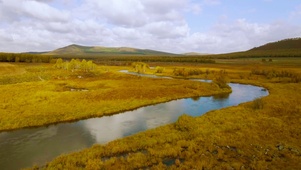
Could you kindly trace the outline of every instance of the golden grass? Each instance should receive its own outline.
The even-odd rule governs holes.
[[[222,65],[215,65],[215,69],[226,69],[231,80],[236,82],[261,85],[269,89],[270,95],[261,99],[259,108],[255,107],[256,103],[250,102],[219,110],[212,111],[200,117],[195,118],[185,115],[181,116],[176,123],[171,124],[147,131],[131,136],[113,141],[105,145],[96,145],[88,149],[70,154],[61,156],[55,159],[44,167],[46,169],[299,169],[301,166],[301,147],[300,143],[301,139],[301,87],[300,83],[290,83],[286,81],[279,81],[278,83],[263,76],[248,74],[244,77],[236,75],[249,72],[253,69],[259,67],[263,69],[267,67],[247,65],[247,67],[239,66],[235,68]],[[300,66],[290,66],[290,71],[300,72]],[[269,67],[287,69],[278,65]],[[171,74],[167,68],[165,74]]]
[[[20,74],[25,72],[25,70],[21,67],[11,64],[7,63],[0,63],[0,76],[3,75],[7,75]]]
[[[134,76],[116,72],[116,67],[107,67],[99,66],[97,71],[91,72],[70,72],[62,70],[56,70],[50,65],[45,64],[41,65],[31,65],[25,66],[26,73],[20,75],[10,76],[0,76],[0,92],[1,96],[0,101],[0,131],[16,129],[26,127],[38,126],[61,122],[78,120],[88,118],[114,114],[122,111],[131,110],[143,106],[169,101],[175,99],[196,96],[210,95],[225,92],[229,92],[229,89],[221,89],[214,84],[195,82],[184,80],[154,79]]]

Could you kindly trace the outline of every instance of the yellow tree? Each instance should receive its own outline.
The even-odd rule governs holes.
[[[63,67],[63,60],[60,58],[56,60],[56,64],[54,66],[55,68],[62,69]]]
[[[82,71],[87,72],[88,71],[87,67],[88,69],[87,64],[87,62],[84,58],[81,63],[81,67],[80,65]]]
[[[67,70],[71,70],[73,73],[76,66],[76,60],[72,59],[68,64],[67,66]]]

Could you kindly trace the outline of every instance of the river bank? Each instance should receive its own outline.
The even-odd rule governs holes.
[[[12,153],[5,157],[5,161],[0,158],[0,166],[6,169],[19,169],[16,167],[23,167],[34,163],[41,165],[63,153],[67,153],[92,146],[94,144],[104,144],[113,140],[132,135],[136,133],[171,123],[173,123],[184,113],[188,113],[192,116],[199,116],[209,111],[236,105],[248,101],[267,95],[268,91],[262,91],[261,87],[246,85],[235,84],[229,83],[233,93],[226,93],[205,97],[196,97],[177,100],[140,108],[136,110],[122,113],[116,115],[97,118],[87,119],[72,123],[62,123],[46,127],[27,129],[4,133],[0,134],[0,139],[3,137],[4,141],[0,143],[0,153],[4,153],[8,150]],[[19,164],[7,164],[7,162],[15,161]],[[189,81],[203,81],[195,79]],[[141,74],[138,76],[150,76]],[[22,155],[28,155],[25,159]],[[59,141],[65,141],[62,143]],[[43,150],[43,152],[38,151]]]
[[[250,66],[249,72],[244,68],[240,73],[236,71],[232,74],[229,70],[230,81],[235,82],[255,84],[263,86],[270,90],[270,95],[259,100],[256,100],[235,106],[209,112],[202,116],[195,118],[185,115],[181,116],[176,123],[163,126],[121,139],[113,141],[105,145],[97,145],[79,152],[61,156],[55,159],[43,168],[47,169],[55,168],[59,169],[70,168],[103,169],[132,169],[136,168],[165,169],[278,169],[298,169],[301,165],[301,148],[300,144],[301,136],[300,126],[301,120],[301,109],[299,104],[301,97],[301,87],[299,83],[291,83],[287,77],[266,78],[262,75],[254,75],[250,74],[251,70],[255,67]],[[292,67],[290,69],[295,69],[298,67]]]
[[[222,93],[226,93],[232,91],[229,89],[222,89],[213,84],[180,80],[156,79],[152,79],[123,74],[114,71],[110,71],[110,67],[103,68],[101,65],[95,72],[90,73],[76,72],[69,72],[53,69],[51,65],[30,66],[23,66],[26,71],[24,74],[18,75],[0,76],[0,79],[3,85],[0,86],[0,93],[2,97],[0,99],[0,131],[4,131],[18,129],[28,127],[34,127],[54,124],[60,122],[67,122],[96,117],[115,114],[124,111],[132,110],[140,107],[187,97],[200,96],[207,96]],[[45,81],[40,81],[41,77]]]

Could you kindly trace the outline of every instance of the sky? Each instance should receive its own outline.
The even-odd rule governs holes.
[[[72,44],[76,44],[88,46],[127,47],[156,50],[175,53],[197,52],[202,53],[224,53],[247,50],[271,42],[289,38],[301,37],[301,0],[296,0],[0,0],[0,51],[7,52],[49,51]]]

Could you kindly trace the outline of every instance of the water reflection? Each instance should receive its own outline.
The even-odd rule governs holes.
[[[94,142],[84,133],[85,129],[73,124],[61,124],[59,125],[54,125],[47,127],[43,127],[32,129],[26,129],[9,132],[0,133],[0,165],[1,169],[18,169],[34,165],[35,164],[42,164],[52,159],[60,154],[64,152],[76,151],[76,150],[85,148],[90,146]]]
[[[200,98],[200,96],[195,96],[197,97],[192,97],[190,98],[194,101],[198,101]]]
[[[99,118],[94,118],[71,123],[65,123],[44,127],[29,129],[25,129],[9,132],[4,132],[0,133],[0,165],[1,169],[18,169],[30,166],[36,164],[40,165],[63,153],[67,153],[89,147],[96,143],[104,144],[115,139],[121,138],[148,129],[174,122],[184,113],[194,116],[199,116],[211,110],[218,109],[225,107],[236,105],[240,103],[252,100],[258,97],[267,95],[268,91],[262,91],[260,87],[236,84],[230,84],[233,93],[209,97],[196,97],[187,99],[175,100],[170,102],[144,107],[133,111],[123,112],[125,113]]]
[[[227,98],[229,98],[230,93],[225,93],[221,94],[215,95],[213,97],[214,100],[227,100]]]

